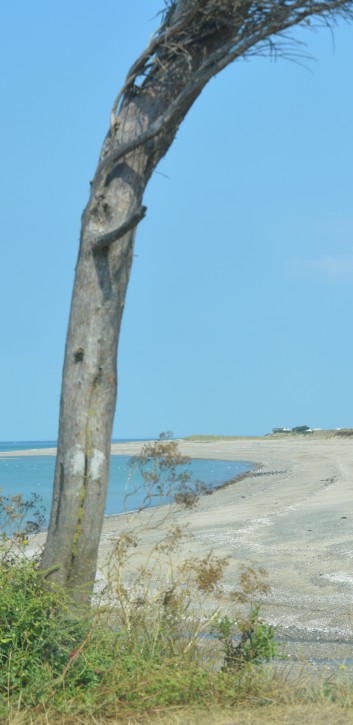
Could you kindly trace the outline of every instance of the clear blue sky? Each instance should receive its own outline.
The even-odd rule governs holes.
[[[179,436],[195,433],[263,435],[274,426],[309,425],[323,427],[353,426],[353,161],[352,26],[340,25],[332,38],[328,30],[299,32],[315,59],[304,68],[294,63],[257,58],[238,62],[209,84],[185,121],[172,148],[151,180],[145,199],[149,213],[138,229],[135,259],[127,301],[119,351],[119,395],[113,437],[151,437],[168,428]],[[0,5],[2,89],[1,174],[1,269],[0,440],[56,438],[63,352],[82,212],[107,126],[111,106],[129,68],[157,26],[162,0],[96,1],[15,0]]]

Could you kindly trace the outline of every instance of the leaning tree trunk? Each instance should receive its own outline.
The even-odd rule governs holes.
[[[132,259],[136,225],[146,212],[141,203],[144,190],[154,168],[173,140],[180,118],[175,118],[161,134],[154,136],[153,125],[168,108],[182,89],[189,74],[186,59],[178,57],[169,74],[157,73],[154,82],[147,91],[126,91],[121,110],[107,137],[92,186],[90,199],[83,215],[81,237],[66,346],[61,399],[59,435],[51,516],[43,560],[43,569],[53,569],[50,578],[72,589],[74,599],[84,601],[90,596],[95,576],[98,546],[103,520],[109,471],[110,449],[117,388],[116,371],[117,345]],[[134,150],[120,154],[119,150],[132,143],[152,127],[152,138]],[[196,96],[193,92],[186,101],[184,114]]]
[[[209,79],[238,57],[247,55],[267,42],[273,48],[272,36],[314,14],[350,13],[351,2],[336,0],[315,3],[311,0],[259,3],[248,0],[177,0],[171,2],[163,24],[145,51],[131,69],[126,82],[114,105],[110,129],[105,141],[91,189],[90,199],[83,214],[81,237],[66,346],[61,399],[59,436],[51,517],[42,568],[50,570],[49,578],[73,590],[76,601],[88,601],[95,577],[98,547],[106,500],[112,428],[116,399],[116,361],[119,332],[133,254],[135,228],[146,212],[142,202],[143,194],[152,172],[171,144],[180,123]]]

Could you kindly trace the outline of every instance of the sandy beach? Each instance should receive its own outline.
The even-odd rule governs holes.
[[[199,556],[212,549],[218,554],[231,557],[227,573],[227,583],[230,590],[236,580],[240,564],[255,562],[267,569],[272,592],[263,598],[263,614],[266,620],[278,625],[283,635],[316,640],[348,641],[352,639],[353,613],[353,493],[352,479],[353,463],[353,443],[348,439],[313,439],[301,437],[282,438],[244,439],[180,442],[180,452],[193,458],[212,458],[253,461],[258,466],[253,474],[200,500],[196,510],[179,514],[178,523],[188,523],[192,541],[192,553]],[[103,531],[100,559],[102,561],[109,536],[113,534],[120,521],[107,519]],[[134,453],[137,449],[135,444],[114,444],[113,453]]]
[[[205,555],[211,548],[215,553],[231,558],[226,577],[226,587],[231,591],[236,585],[240,564],[255,563],[267,569],[271,588],[270,593],[262,596],[262,612],[266,621],[278,625],[281,637],[308,643],[320,642],[331,655],[334,642],[336,657],[345,656],[352,656],[353,596],[353,442],[348,439],[331,438],[323,439],[290,436],[285,438],[180,441],[180,452],[193,458],[253,461],[257,468],[243,479],[201,498],[195,510],[179,512],[176,520],[179,525],[188,524],[188,538],[185,543],[185,552],[194,556]],[[119,533],[128,523],[128,515],[105,518],[99,554],[99,568],[104,571],[105,562]],[[112,454],[134,455],[141,448],[139,443],[123,443],[112,445]],[[148,550],[166,525],[162,523],[160,529],[147,532],[142,542],[141,553]],[[45,455],[49,452],[36,450],[33,455]]]

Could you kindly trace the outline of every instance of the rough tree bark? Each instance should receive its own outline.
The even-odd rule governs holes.
[[[117,344],[132,260],[136,226],[147,210],[142,205],[143,194],[151,174],[172,143],[178,128],[191,106],[209,80],[238,57],[268,52],[286,53],[285,31],[312,18],[317,22],[332,23],[338,15],[352,18],[352,2],[337,0],[318,2],[311,0],[288,0],[257,2],[250,0],[176,0],[168,2],[162,24],[144,52],[132,67],[112,110],[110,128],[103,146],[87,206],[83,214],[80,244],[66,346],[61,399],[58,447],[51,516],[42,567],[51,570],[50,579],[73,589],[76,601],[88,601],[95,577],[98,546],[103,519],[109,470],[111,437],[117,390],[116,369]]]

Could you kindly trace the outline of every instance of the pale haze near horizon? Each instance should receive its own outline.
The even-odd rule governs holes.
[[[146,194],[147,216],[138,228],[134,263],[124,316],[119,352],[119,393],[113,438],[148,438],[170,429],[178,436],[200,433],[232,435],[262,435],[275,426],[307,425],[325,428],[352,427],[353,343],[350,325],[353,291],[353,98],[351,87],[353,52],[352,27],[341,23],[332,36],[328,30],[296,32],[314,58],[301,65],[279,59],[276,63],[264,57],[237,62],[211,82],[184,121],[171,149],[152,178]],[[21,3],[17,0],[0,8],[1,37],[0,52],[4,79],[1,145],[2,253],[0,284],[2,318],[0,368],[1,394],[0,440],[56,439],[64,345],[82,213],[108,124],[111,106],[128,70],[156,28],[162,1],[119,3],[108,0],[104,2]]]

